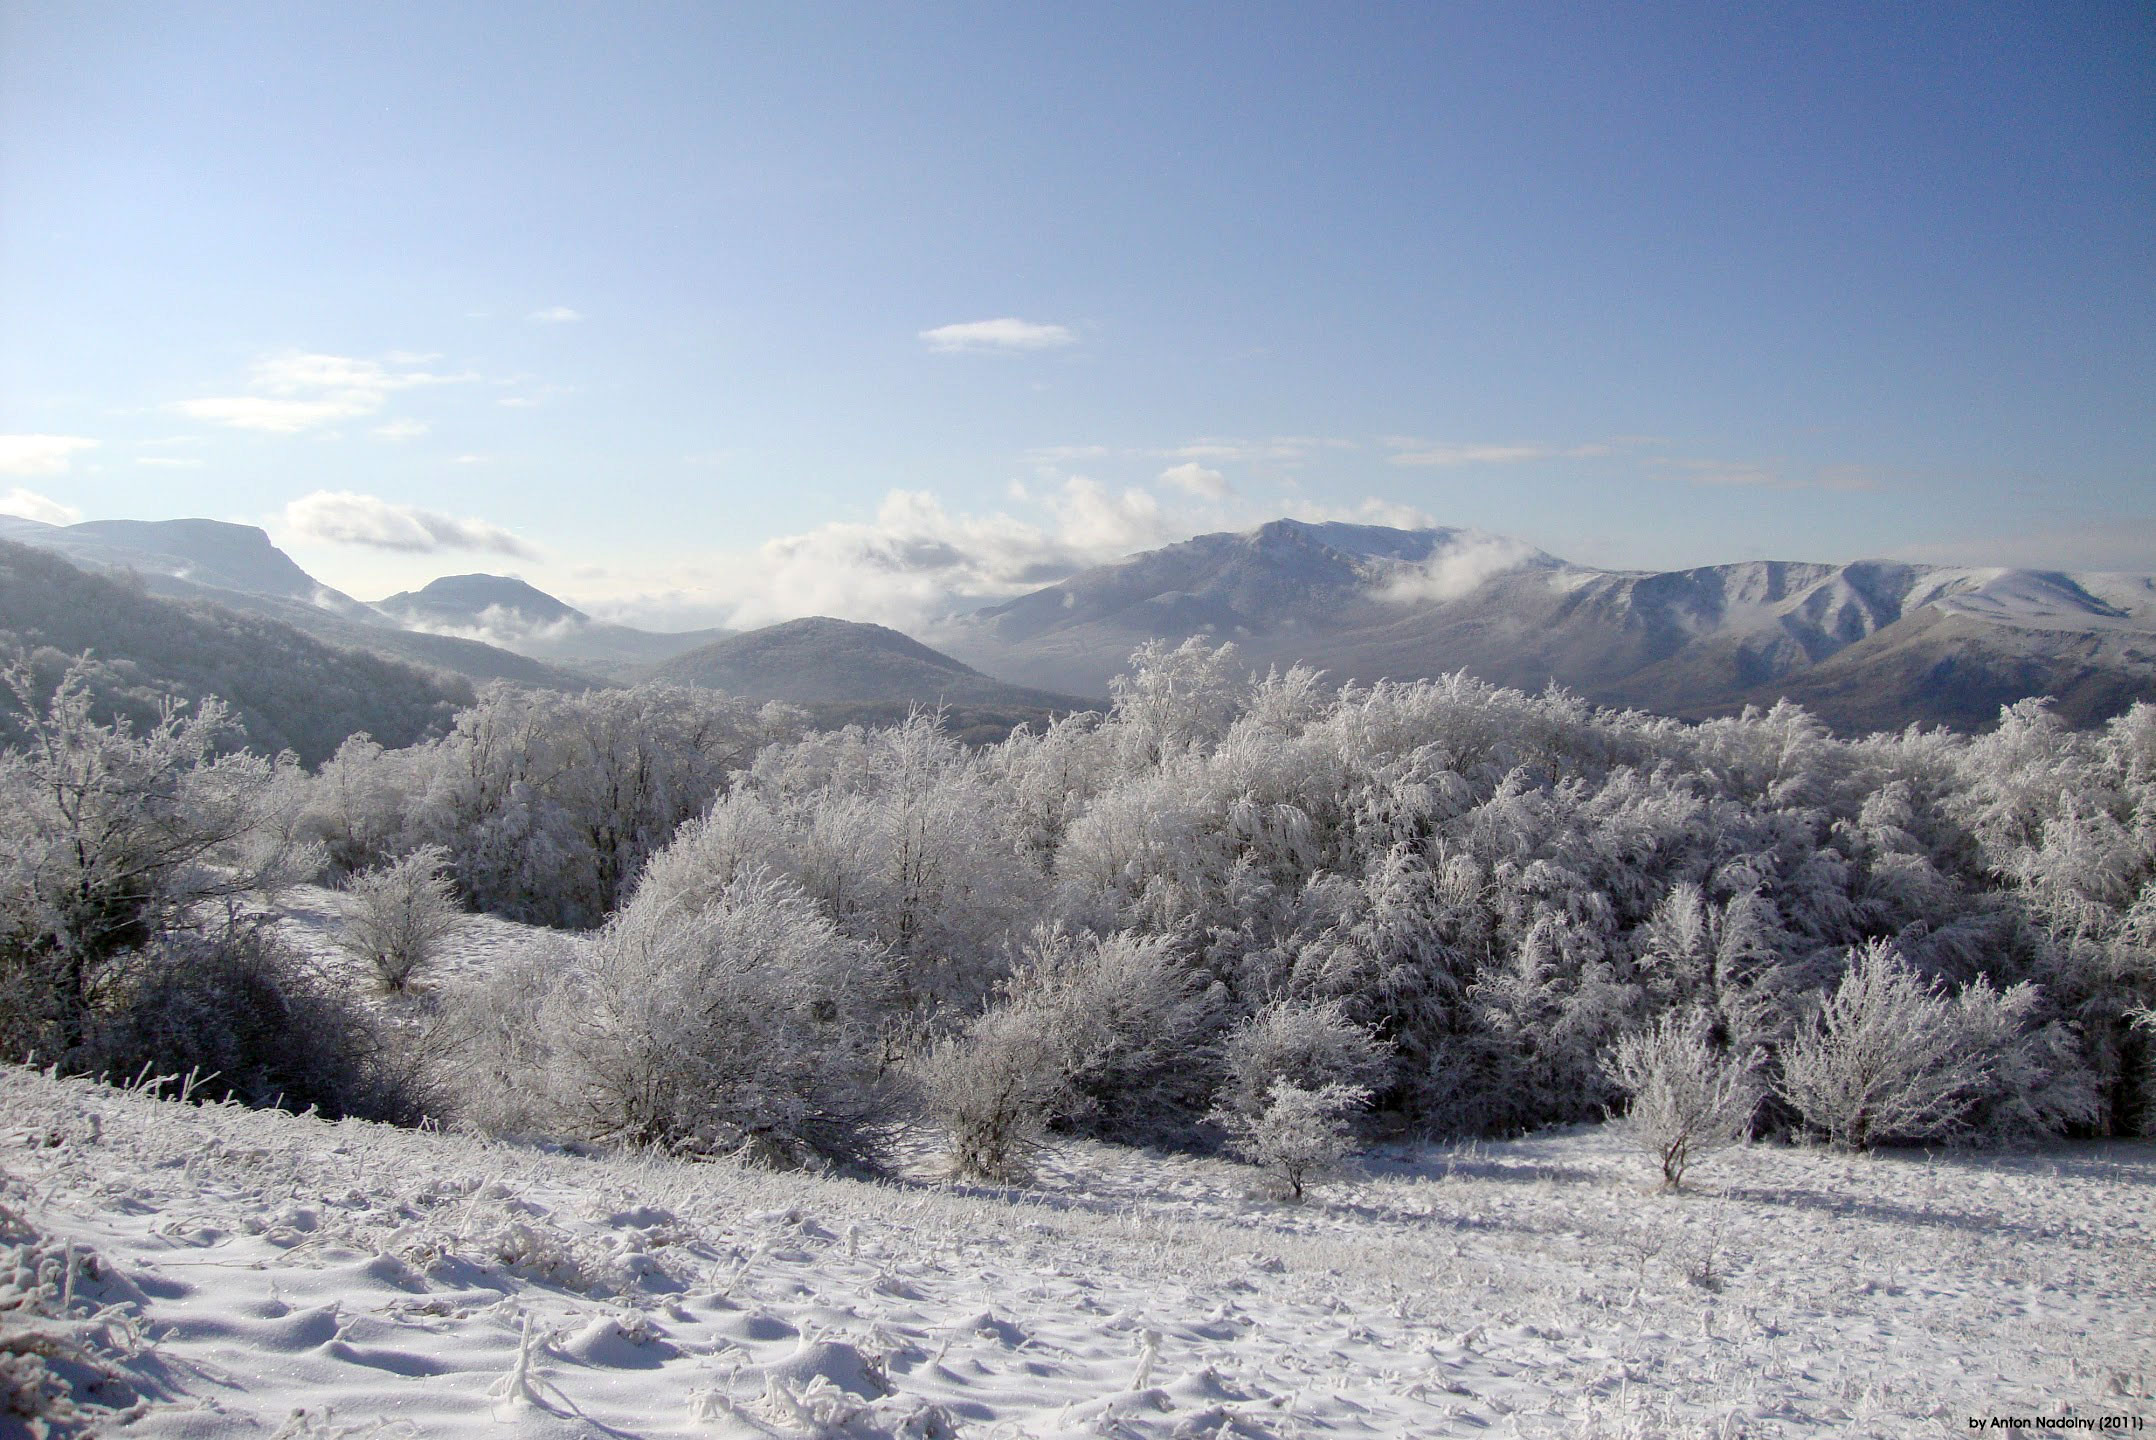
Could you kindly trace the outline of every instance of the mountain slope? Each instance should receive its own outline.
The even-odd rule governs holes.
[[[537,659],[570,664],[617,682],[640,678],[650,666],[723,638],[732,632],[714,629],[675,633],[652,632],[600,621],[517,578],[480,574],[441,577],[416,592],[402,592],[375,603],[374,610],[407,629],[477,640]]]
[[[0,517],[0,537],[57,554],[80,567],[127,576],[152,595],[250,613],[303,631],[324,644],[446,672],[474,682],[501,680],[542,687],[576,689],[593,684],[597,675],[569,670],[469,638],[408,631],[367,605],[313,579],[255,527],[199,519],[152,522],[114,520],[59,527],[13,517]]]
[[[214,693],[235,707],[250,745],[270,753],[290,747],[308,764],[319,763],[349,735],[364,730],[386,745],[405,745],[440,730],[472,696],[468,685],[368,653],[333,648],[290,626],[218,606],[161,599],[132,586],[79,568],[60,555],[0,540],[0,641],[33,653],[42,682],[52,684],[71,656],[93,650],[99,667],[95,690],[102,705],[143,722],[154,717],[157,699],[170,695],[194,702]]]
[[[365,610],[359,602],[315,580],[271,542],[266,532],[256,527],[202,519],[158,521],[113,520],[93,521],[62,527],[10,518],[0,536],[62,553],[73,560],[111,570],[131,570],[144,577],[163,576],[206,588],[298,600],[350,616]]]
[[[1538,690],[1554,681],[1595,701],[1702,717],[1785,695],[1806,702],[1841,729],[1987,723],[2001,704],[2038,692],[2062,695],[2062,714],[2094,721],[2156,694],[2156,584],[2150,578],[1933,567],[1875,560],[1842,565],[1762,561],[1662,573],[1603,571],[1569,565],[1521,543],[1459,530],[1410,531],[1279,521],[1242,534],[1208,535],[1101,568],[952,622],[933,637],[964,661],[1028,682],[1101,689],[1139,642],[1202,635],[1235,642],[1252,665],[1312,663],[1337,680],[1415,679],[1465,669],[1491,682]]]
[[[725,638],[655,666],[653,677],[715,688],[744,696],[809,704],[888,702],[933,705],[944,703],[1064,710],[1086,708],[1088,703],[1067,695],[1006,684],[887,627],[812,616]]]

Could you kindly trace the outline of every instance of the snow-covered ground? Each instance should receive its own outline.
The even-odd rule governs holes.
[[[1220,1162],[1069,1143],[1047,1154],[1033,1188],[999,1193],[938,1183],[926,1137],[906,1177],[881,1184],[648,1159],[584,1157],[453,1136],[177,1103],[9,1068],[0,1084],[0,1376],[44,1366],[86,1385],[99,1364],[113,1379],[79,1394],[87,1411],[135,1413],[124,1434],[161,1437],[397,1435],[1023,1437],[1964,1435],[1973,1417],[2156,1416],[2156,1146],[2143,1142],[2070,1145],[2022,1156],[1894,1154],[1868,1160],[1758,1146],[1704,1164],[1690,1193],[1654,1194],[1645,1162],[1593,1127],[1497,1145],[1389,1150],[1296,1207],[1258,1197],[1248,1171]]]

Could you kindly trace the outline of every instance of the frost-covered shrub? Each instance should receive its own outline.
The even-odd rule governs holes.
[[[443,1118],[463,1129],[489,1135],[527,1137],[546,1134],[560,1118],[547,1084],[553,1073],[549,1030],[545,1021],[551,997],[577,963],[577,941],[555,933],[524,947],[487,971],[477,982],[443,987],[425,1034],[424,1061],[443,1103]]]
[[[945,1038],[925,1052],[919,1064],[929,1108],[951,1135],[954,1169],[961,1175],[1005,1181],[1022,1174],[1026,1155],[1053,1122],[1122,1141],[1160,1137],[1193,1120],[1211,1079],[1203,1065],[1193,1062],[1219,1004],[1164,938],[1120,933],[1103,938],[1037,930],[1024,963],[1001,987],[994,1003],[957,1036]]]
[[[415,974],[436,960],[442,945],[468,925],[445,872],[450,857],[440,846],[423,846],[396,860],[350,876],[339,901],[340,925],[332,938],[340,951],[369,969],[385,990],[403,992]]]
[[[640,894],[581,948],[579,962],[550,994],[540,1015],[557,1120],[585,1138],[656,1146],[687,1153],[732,1153],[770,1162],[869,1159],[895,1113],[895,1077],[883,1067],[878,1027],[889,1012],[893,988],[887,960],[846,937],[789,882],[761,875],[740,878],[702,908],[686,911]]]
[[[1103,937],[1036,931],[1027,961],[1003,986],[1002,1005],[1027,1012],[1063,1080],[1063,1099],[1054,1119],[1073,1128],[1111,1139],[1134,1141],[1165,1138],[1201,1110],[1211,1079],[1196,1058],[1219,1012],[1220,999],[1180,957],[1168,937],[1119,932]]]
[[[1763,1094],[1755,1056],[1735,1057],[1707,1043],[1705,1017],[1664,1014],[1651,1028],[1625,1037],[1606,1055],[1605,1064],[1613,1081],[1631,1097],[1621,1124],[1627,1135],[1658,1162],[1665,1189],[1679,1189],[1687,1168],[1700,1157],[1744,1140]]]
[[[1336,1083],[1309,1089],[1285,1078],[1273,1081],[1262,1104],[1245,1111],[1223,1110],[1218,1117],[1227,1133],[1229,1152],[1274,1174],[1286,1188],[1290,1199],[1301,1201],[1309,1181],[1334,1169],[1357,1148],[1351,1116],[1368,1102],[1368,1089]]]
[[[2035,986],[2025,982],[2001,992],[1981,977],[1954,998],[1954,1017],[1963,1054],[1981,1066],[1981,1077],[1970,1089],[1962,1139],[1979,1144],[2013,1143],[2055,1137],[2070,1127],[2095,1121],[2102,1109],[2100,1090],[2067,1025],[2042,1017],[2042,997]]]
[[[847,936],[891,954],[908,1006],[922,1011],[971,1010],[983,1001],[1007,968],[1013,944],[1039,917],[1045,881],[995,794],[982,781],[977,760],[937,730],[931,717],[917,714],[902,725],[872,733],[854,727],[766,748],[750,772],[650,861],[640,887],[695,898],[724,887],[737,875],[761,870],[789,877]]]
[[[1990,1060],[1971,1047],[1955,1006],[1938,983],[1919,980],[1889,943],[1877,941],[1853,949],[1844,979],[1808,1023],[1800,1027],[1782,1055],[1781,1094],[1809,1124],[1838,1147],[1861,1150],[1892,1141],[1914,1142],[1949,1139],[1961,1133],[1979,1091],[1991,1080]]]
[[[210,934],[170,934],[127,961],[111,1007],[90,1039],[84,1066],[123,1080],[139,1075],[194,1077],[193,1095],[298,1111],[313,1107],[323,1114],[414,1124],[428,1108],[428,1091],[403,1039],[371,1010],[333,987],[260,926],[242,924]]]
[[[1275,1103],[1275,1089],[1283,1080],[1298,1090],[1316,1094],[1338,1087],[1367,1097],[1371,1084],[1384,1073],[1385,1049],[1367,1029],[1349,1020],[1337,1000],[1316,1004],[1278,999],[1230,1029],[1220,1045],[1222,1082],[1215,1096],[1215,1114],[1235,1124],[1254,1125]]]
[[[928,1112],[943,1125],[951,1146],[951,1168],[956,1177],[1006,1183],[1023,1179],[1031,1155],[1045,1139],[1051,1118],[1070,1104],[1071,1092],[1060,1059],[1049,1039],[1041,1014],[1022,1008],[993,1008],[976,1018],[962,1035],[944,1037],[925,1050],[915,1062]]]

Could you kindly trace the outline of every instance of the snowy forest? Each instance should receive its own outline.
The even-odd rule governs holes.
[[[1931,730],[1840,740],[1794,705],[1693,725],[1451,679],[1333,690],[1311,669],[1249,675],[1233,646],[1145,646],[1115,685],[1112,706],[969,749],[921,714],[886,728],[807,732],[800,713],[685,688],[484,692],[439,739],[394,749],[355,735],[317,768],[236,748],[228,711],[213,701],[137,723],[99,711],[85,671],[16,664],[0,786],[0,1052],[73,1074],[191,1074],[200,1097],[591,1144],[873,1168],[893,1134],[937,1126],[959,1175],[1010,1181],[1050,1132],[1232,1155],[1272,1169],[1288,1189],[1367,1138],[1501,1136],[1629,1111],[1674,1186],[1692,1154],[1739,1138],[1786,1137],[1850,1148],[2147,1132],[2156,958],[2156,705],[2079,732],[2024,701],[1981,736]],[[548,928],[509,965],[474,986],[431,984],[429,958],[471,911]],[[279,895],[316,881],[341,888],[339,940],[369,982],[339,981],[278,942]]]

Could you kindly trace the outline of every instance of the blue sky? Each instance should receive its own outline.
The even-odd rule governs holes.
[[[1286,513],[1474,525],[1592,564],[1662,568],[1766,556],[2156,569],[2156,11],[2145,5],[1071,6],[0,5],[0,508],[44,518],[213,516],[262,524],[317,576],[368,599],[448,572],[510,570],[594,609],[650,623],[752,622],[814,611],[915,621],[959,594],[1003,593],[1125,551]]]

